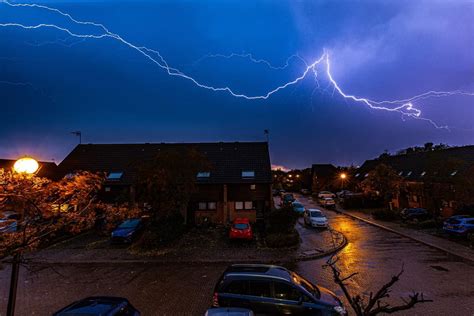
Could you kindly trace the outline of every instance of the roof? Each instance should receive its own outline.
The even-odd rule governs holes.
[[[111,172],[124,173],[117,183],[130,184],[134,182],[137,172],[139,163],[153,158],[160,150],[171,149],[180,150],[186,148],[195,149],[208,159],[212,170],[201,170],[205,173],[209,172],[208,176],[197,178],[198,183],[222,184],[245,183],[272,183],[270,158],[267,142],[219,142],[217,143],[156,143],[134,144],[85,144],[79,145],[59,164],[60,174],[65,175],[74,171]],[[254,176],[242,177],[242,171],[254,171]]]
[[[312,174],[314,178],[314,174],[315,175],[319,177],[330,177],[334,175],[335,172],[336,174],[337,169],[334,165],[330,164],[313,164],[312,167]]]
[[[224,273],[225,276],[230,275],[242,275],[263,276],[267,277],[285,279],[283,280],[291,281],[291,276],[289,271],[283,267],[273,265],[255,264],[235,264],[228,267]]]
[[[453,177],[474,166],[474,146],[464,146],[462,147],[456,147],[439,150],[412,153],[392,156],[386,156],[371,160],[367,160],[356,172],[355,177],[361,180],[378,165],[383,163],[391,167],[401,176],[408,180],[417,181],[421,181],[431,176],[436,176]]]
[[[48,162],[38,161],[39,167],[39,168],[36,174],[40,177],[44,177],[46,178],[53,179],[56,177],[57,169],[57,165],[53,162]],[[0,159],[0,169],[5,169],[5,170],[9,169],[12,170],[16,160],[8,159]]]

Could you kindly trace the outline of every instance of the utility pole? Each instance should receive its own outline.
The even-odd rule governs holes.
[[[81,131],[74,131],[70,133],[74,135],[78,137],[79,137],[79,144],[82,144],[82,135]]]

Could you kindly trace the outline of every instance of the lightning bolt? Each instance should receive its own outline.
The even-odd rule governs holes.
[[[74,32],[67,28],[54,24],[42,23],[34,25],[27,25],[19,23],[0,23],[0,27],[15,27],[27,30],[42,29],[53,29],[67,34],[80,40],[91,39],[112,39],[132,49],[163,70],[170,76],[182,78],[191,82],[198,87],[216,92],[225,92],[234,97],[249,100],[266,100],[277,93],[304,80],[309,74],[313,75],[319,90],[318,68],[325,64],[325,71],[330,84],[333,88],[333,96],[336,92],[345,99],[366,105],[369,109],[400,113],[402,118],[407,117],[428,122],[436,128],[448,130],[448,126],[441,126],[429,118],[422,117],[422,111],[414,106],[414,102],[434,97],[438,98],[458,95],[473,96],[474,93],[462,91],[429,91],[404,100],[382,101],[373,100],[345,93],[333,77],[331,73],[331,66],[329,55],[326,51],[317,59],[311,63],[307,62],[297,54],[290,56],[282,66],[275,66],[263,59],[256,59],[250,54],[232,54],[228,55],[218,54],[204,56],[196,62],[200,62],[207,58],[224,58],[229,59],[237,57],[246,58],[257,64],[264,64],[271,69],[280,70],[287,68],[292,59],[298,59],[304,63],[305,68],[297,77],[278,86],[261,95],[249,95],[237,92],[228,86],[214,86],[202,83],[195,78],[169,65],[159,51],[132,43],[116,33],[111,32],[104,24],[88,21],[83,21],[76,19],[71,15],[55,8],[39,4],[11,3],[7,0],[0,0],[5,5],[18,8],[34,8],[49,11],[60,15],[76,25],[98,27],[102,32],[98,34],[82,34]],[[390,107],[384,105],[395,105]]]

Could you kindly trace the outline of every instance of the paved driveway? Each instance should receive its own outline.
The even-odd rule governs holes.
[[[441,252],[424,245],[365,223],[331,211],[325,211],[331,226],[335,229],[342,232],[347,236],[349,243],[339,254],[340,260],[339,266],[344,272],[351,273],[356,271],[360,273],[351,284],[352,289],[358,291],[376,290],[404,265],[405,272],[393,292],[392,299],[397,300],[401,295],[406,296],[414,290],[422,291],[436,302],[419,305],[414,309],[404,313],[408,315],[474,315],[474,267],[450,257]],[[313,281],[332,289],[338,294],[342,294],[332,281],[330,272],[320,267],[325,263],[325,259],[297,263],[296,270]],[[306,197],[298,197],[300,201],[308,207],[316,207],[315,203]]]

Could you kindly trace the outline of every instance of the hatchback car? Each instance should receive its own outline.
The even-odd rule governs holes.
[[[404,208],[400,213],[402,220],[407,221],[420,221],[429,219],[431,217],[429,213],[426,209],[422,208]]]
[[[320,193],[319,191],[318,197],[319,199],[328,198],[334,198],[337,196],[333,193],[328,191],[321,191]]]
[[[300,214],[300,215],[304,213],[305,209],[304,205],[301,203],[297,201],[296,201],[292,203],[293,210],[299,214]]]
[[[112,232],[111,237],[111,243],[131,243],[137,236],[143,228],[143,221],[140,219],[128,219],[122,223]]]
[[[321,198],[319,202],[320,205],[329,208],[334,208],[336,204],[333,198]]]
[[[444,222],[443,229],[446,232],[452,234],[458,235],[465,236],[469,234],[474,233],[474,218],[470,217],[459,217],[459,216],[456,218],[450,218]]]
[[[267,265],[251,265],[240,264],[229,266],[218,281],[215,287],[213,298],[213,307],[238,307],[251,309],[255,314],[274,315],[346,315],[345,309],[337,296],[329,290],[311,283],[296,273],[279,266]]]
[[[282,197],[282,204],[288,204],[292,203],[297,199],[295,199],[293,194],[289,193],[285,193]]]
[[[252,240],[253,238],[253,234],[249,219],[245,218],[238,218],[236,219],[235,219],[230,229],[229,234],[229,238],[232,240],[241,239],[248,240]]]
[[[328,221],[324,214],[323,214],[321,210],[315,209],[309,209],[305,211],[304,216],[304,223],[307,225],[314,227],[320,227],[324,228],[328,226]]]
[[[74,315],[107,316],[121,316],[125,315],[130,316],[139,316],[140,312],[132,306],[130,302],[127,299],[119,297],[89,297],[82,300],[75,302],[53,314],[53,316],[70,316]]]

